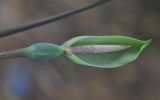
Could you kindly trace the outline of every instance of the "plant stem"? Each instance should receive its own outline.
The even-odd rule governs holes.
[[[34,28],[47,24],[52,22],[57,21],[70,16],[81,12],[84,11],[88,10],[89,9],[93,8],[106,2],[111,1],[109,0],[98,0],[94,2],[85,6],[80,6],[82,7],[77,8],[64,12],[61,13],[53,16],[51,16],[47,18],[46,18],[36,21],[23,25],[18,26],[10,29],[5,30],[0,32],[0,37],[3,37],[15,34],[16,33],[28,30]]]
[[[23,57],[24,55],[24,48],[20,49],[18,49],[7,51],[1,52],[0,55],[0,59],[5,59],[17,57]]]

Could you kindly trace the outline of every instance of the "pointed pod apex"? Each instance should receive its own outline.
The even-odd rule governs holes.
[[[53,44],[49,43],[38,43],[34,44],[26,48],[24,48],[24,53],[25,57],[29,57],[28,58],[41,60],[42,59],[49,59],[54,58],[63,54],[63,49],[64,51],[63,47]]]
[[[144,44],[144,47],[146,47],[152,43],[152,39],[148,39],[150,40],[146,40]]]

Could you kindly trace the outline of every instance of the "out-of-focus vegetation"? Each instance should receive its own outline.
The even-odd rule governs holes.
[[[160,56],[160,50],[159,46],[160,40],[159,28],[160,22],[160,10],[159,5],[160,1],[156,0],[112,0],[111,2],[85,12],[73,16],[54,23],[37,28],[4,38],[0,38],[0,51],[2,51],[24,47],[39,41],[61,44],[65,41],[73,37],[81,35],[123,35],[135,37],[141,39],[147,39],[152,38],[153,42],[151,46],[144,51],[136,61],[118,69],[107,69],[91,68],[71,63],[61,57],[53,60],[40,62],[17,58],[19,59],[1,60],[0,63],[0,87],[1,85],[0,94],[0,99],[5,100],[13,100],[13,96],[16,99],[14,92],[11,91],[10,87],[15,86],[19,87],[18,83],[28,82],[30,84],[23,84],[32,87],[29,94],[22,97],[36,100],[159,100],[160,98],[159,94],[160,90],[159,86],[160,82],[159,78],[160,74],[159,62]],[[0,31],[12,27],[29,22],[68,10],[72,8],[80,6],[87,3],[92,2],[92,0],[22,0],[0,0]],[[26,74],[19,73],[17,76],[23,76],[16,79],[15,85],[11,85],[12,79],[15,74],[8,74],[11,73],[18,73],[16,71],[20,67],[24,68]],[[24,77],[24,81],[20,79]]]

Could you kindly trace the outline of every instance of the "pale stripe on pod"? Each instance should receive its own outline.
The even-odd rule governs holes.
[[[82,45],[80,46],[74,46],[70,47],[70,51],[75,54],[79,54],[94,53],[101,53],[112,52],[119,51],[127,49],[131,47],[130,45]]]

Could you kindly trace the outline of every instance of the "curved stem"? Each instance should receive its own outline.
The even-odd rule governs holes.
[[[52,22],[57,21],[70,16],[81,12],[84,11],[88,10],[89,9],[93,8],[106,2],[111,1],[109,0],[98,0],[94,2],[85,6],[80,6],[82,7],[77,8],[64,12],[61,13],[53,16],[51,16],[47,18],[46,18],[36,21],[23,25],[20,25],[20,26],[5,30],[0,32],[0,37],[4,37],[10,35],[20,32],[28,30],[33,28],[38,27],[42,25],[44,25]]]

